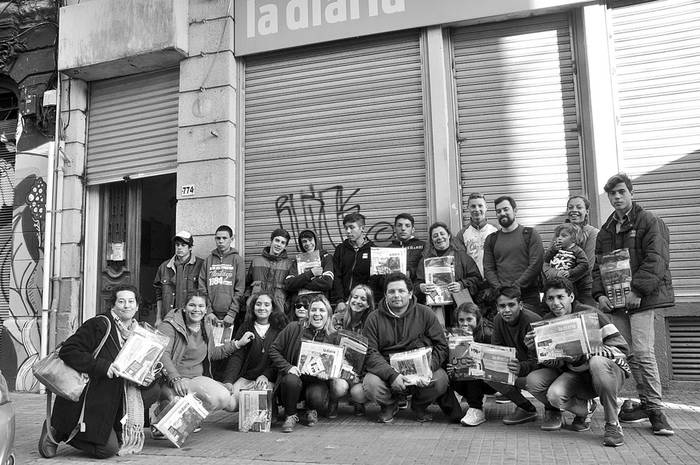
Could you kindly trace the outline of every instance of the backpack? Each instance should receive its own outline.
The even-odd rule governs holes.
[[[522,234],[525,244],[528,249],[530,248],[532,236],[533,228],[531,227],[523,226]],[[486,239],[485,246],[488,245],[493,251],[493,247],[498,238],[498,235],[503,234],[501,229],[499,229],[490,235]],[[545,282],[544,274],[541,269],[534,285],[540,293],[542,291],[544,280]],[[492,237],[494,238],[489,241]]]

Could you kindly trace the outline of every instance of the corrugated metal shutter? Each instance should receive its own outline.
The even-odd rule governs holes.
[[[700,218],[695,210],[700,196],[700,35],[697,28],[700,23],[700,2],[674,0],[652,2],[615,7],[610,10],[613,34],[620,146],[623,156],[623,168],[633,179],[636,197],[644,207],[656,212],[666,221],[671,233],[671,269],[677,301],[698,301],[700,297]]]
[[[136,178],[171,173],[176,170],[177,148],[179,82],[179,70],[175,69],[99,81],[91,83],[88,130],[87,180],[89,184],[100,184],[121,180],[125,176]]]
[[[671,351],[673,379],[680,380],[695,380],[700,379],[700,317],[671,317],[667,319]]]
[[[0,322],[9,318],[10,288],[12,261],[12,225],[15,179],[16,137],[17,119],[0,120],[0,135],[2,139],[0,143],[0,250],[0,305]]]
[[[415,215],[417,232],[426,233],[427,212],[421,51],[418,32],[412,32],[345,41],[249,57],[246,62],[245,82],[245,245],[248,258],[269,243],[269,232],[281,225],[295,238],[302,229],[314,229],[328,250],[343,240],[342,216],[358,209],[367,217],[368,237],[383,244],[391,237],[393,217],[405,210]]]
[[[492,201],[500,195],[511,195],[518,204],[518,219],[521,224],[536,227],[546,243],[551,239],[553,228],[564,220],[564,212],[569,194],[582,192],[582,174],[576,103],[576,92],[569,21],[567,15],[550,15],[539,17],[453,29],[454,66],[457,94],[459,147],[463,201],[465,205],[470,192],[481,192],[487,195],[492,210]]]

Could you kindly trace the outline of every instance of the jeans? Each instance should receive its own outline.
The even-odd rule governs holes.
[[[604,410],[606,422],[616,424],[618,415],[617,396],[625,380],[625,373],[613,360],[600,356],[593,356],[589,361],[589,369],[582,372],[573,372],[550,368],[541,368],[530,373],[527,378],[527,390],[536,398],[542,402],[551,404],[554,408],[566,410],[577,416],[584,417],[588,415],[588,400],[599,397]]]
[[[477,379],[470,380],[457,380],[452,382],[453,390],[465,398],[470,408],[481,409],[483,408],[483,399],[485,394],[494,394],[497,390],[486,384],[485,380]]]
[[[293,374],[287,374],[282,377],[280,387],[281,397],[286,416],[296,415],[297,411],[297,403],[300,399],[303,391],[305,394],[306,408],[309,410],[325,410],[328,405],[329,389],[328,382],[314,377],[303,375],[301,378]]]
[[[446,392],[449,382],[446,372],[442,369],[434,370],[432,380],[428,386],[424,387],[409,386],[406,392],[412,395],[412,404],[421,407],[426,407]],[[387,405],[393,405],[395,401],[394,397],[396,393],[392,391],[391,386],[380,378],[372,373],[367,373],[364,378],[363,385],[366,397],[371,401],[377,402],[380,406]]]
[[[648,409],[660,409],[662,405],[662,390],[655,353],[654,310],[652,309],[630,314],[618,309],[612,313],[613,322],[630,346],[630,356],[628,362],[635,380],[637,391],[641,401],[646,404]]]

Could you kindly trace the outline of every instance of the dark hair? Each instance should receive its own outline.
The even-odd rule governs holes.
[[[572,223],[562,223],[564,224],[557,225],[554,230],[554,237],[558,236],[561,231],[567,231],[570,235],[574,237],[575,242],[578,243],[579,236],[580,236],[582,231],[580,227]]]
[[[129,291],[133,293],[135,297],[137,304],[141,305],[141,297],[139,291],[137,287],[131,284],[119,284],[114,287],[110,296],[108,303],[111,309],[115,305],[117,297],[117,293],[123,291]]]
[[[300,303],[304,305],[308,313],[309,305],[309,298],[310,294],[305,294],[301,295],[297,294],[292,300],[292,304],[289,308],[289,310],[287,313],[287,319],[290,321],[298,321],[296,313],[296,308],[295,310],[296,305]]]
[[[412,227],[413,226],[415,225],[415,221],[413,216],[411,214],[403,212],[403,213],[398,214],[394,219],[394,226],[401,219],[406,219],[410,221]]]
[[[406,286],[410,293],[413,289],[413,284],[411,278],[405,274],[399,271],[394,271],[385,276],[384,285],[384,293],[386,294],[387,289],[389,284],[393,282],[403,281],[406,285]]]
[[[362,226],[366,225],[366,220],[365,216],[357,212],[353,212],[353,213],[348,214],[343,217],[343,224],[344,226],[349,223],[357,223]]]
[[[510,299],[515,299],[519,302],[521,302],[521,291],[518,286],[510,285],[505,285],[497,288],[495,294],[497,298],[501,296],[506,297]]]
[[[587,211],[586,215],[584,217],[583,224],[586,225],[589,223],[589,215],[591,204],[590,200],[584,195],[582,194],[574,194],[569,197],[567,201],[567,212],[568,210],[568,205],[570,201],[577,198],[582,200]],[[565,221],[570,222],[568,219]]]
[[[439,228],[437,227],[441,227],[444,228],[450,237],[451,239],[452,235],[451,232],[449,228],[446,223],[437,221],[430,225],[428,232],[428,238],[430,242],[431,246],[432,244],[432,234],[433,230]]]
[[[608,193],[612,192],[616,185],[623,183],[626,185],[627,189],[631,192],[633,191],[633,186],[631,181],[627,174],[623,173],[619,173],[611,177],[610,177],[604,186],[604,192]]]
[[[205,291],[201,290],[191,290],[193,291],[189,291],[186,295],[185,301],[184,301],[186,306],[193,297],[199,297],[203,298],[208,309],[210,305],[210,301],[208,295]]]
[[[500,203],[504,201],[508,201],[510,204],[512,209],[515,210],[517,207],[516,201],[510,196],[499,196],[494,202],[494,207],[495,207]]]
[[[563,289],[570,295],[574,294],[574,286],[570,280],[562,277],[558,277],[546,280],[543,286],[543,291],[546,296],[547,291],[551,289]]]
[[[315,233],[311,230],[306,229],[300,232],[297,239],[297,247],[300,252],[304,252],[302,245],[302,238],[313,238],[315,245],[315,250],[320,250],[320,245]]]
[[[233,235],[233,231],[232,228],[227,225],[221,225],[216,229],[215,234],[219,232],[227,232],[230,238],[231,237],[232,239]]]
[[[467,313],[474,314],[477,322],[477,326],[481,325],[482,318],[482,314],[481,310],[478,305],[472,302],[465,302],[456,307],[453,312],[453,323],[457,323],[459,318],[459,313]]]
[[[256,320],[254,309],[255,305],[260,297],[264,295],[268,296],[270,298],[272,305],[272,310],[268,319],[271,328],[278,330],[282,330],[287,325],[288,321],[286,316],[281,308],[280,308],[272,295],[264,292],[256,293],[251,295],[247,302],[246,311],[243,324],[246,327],[252,328]]]
[[[288,244],[290,240],[290,236],[289,234],[285,229],[281,228],[276,228],[278,229],[273,230],[270,236],[270,240],[272,241],[276,237],[284,237],[286,240]]]

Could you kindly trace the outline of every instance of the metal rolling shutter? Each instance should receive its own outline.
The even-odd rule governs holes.
[[[486,194],[492,212],[494,199],[501,195],[511,195],[518,204],[519,223],[537,228],[545,242],[549,242],[554,227],[563,222],[566,203],[570,194],[582,192],[582,175],[576,104],[576,91],[568,15],[552,15],[462,28],[453,29],[454,65],[457,99],[459,148],[463,202],[466,206],[468,193],[477,191]]]
[[[324,248],[330,251],[343,240],[342,216],[358,209],[367,217],[368,237],[384,245],[391,236],[393,217],[404,210],[415,215],[418,234],[426,235],[427,212],[421,50],[418,32],[413,32],[344,41],[250,57],[246,60],[245,83],[245,245],[248,258],[269,243],[269,233],[281,225],[293,235],[290,251],[295,252],[296,237],[302,229],[313,229],[321,238]]]
[[[176,170],[177,146],[179,81],[179,69],[175,69],[99,81],[91,83],[88,127],[87,184],[100,184],[121,180],[126,176],[136,178],[171,173]]]
[[[671,353],[673,378],[677,380],[695,380],[700,379],[700,317],[671,317],[667,319]]]
[[[13,231],[12,224],[14,197],[14,189],[16,182],[14,169],[15,165],[16,149],[15,135],[17,126],[17,119],[0,120],[0,135],[2,139],[0,143],[0,187],[0,198],[2,202],[0,206],[0,293],[0,327],[2,322],[10,317],[10,288],[13,250],[12,249],[12,236]]]
[[[700,19],[700,1],[659,1],[615,7],[610,10],[613,34],[620,146],[623,157],[623,169],[633,178],[636,199],[645,207],[659,214],[669,227],[671,235],[671,269],[677,301],[698,301],[700,297],[700,218],[695,211],[700,197],[700,35],[697,30]]]

